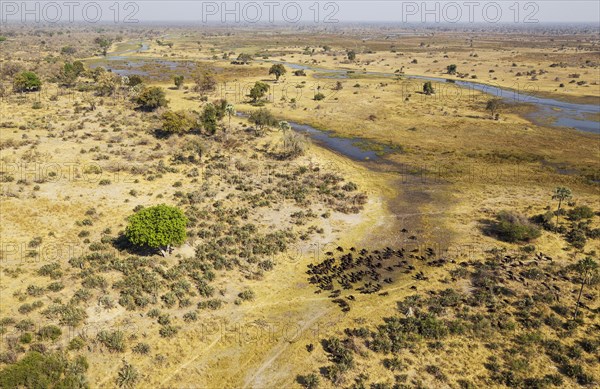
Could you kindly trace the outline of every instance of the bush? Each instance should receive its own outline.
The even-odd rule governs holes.
[[[23,343],[24,344],[30,344],[33,338],[31,333],[27,332],[28,333],[23,333],[19,338],[19,342]]]
[[[589,219],[593,217],[594,216],[594,212],[593,211],[590,207],[586,206],[578,206],[568,211],[568,218],[573,221],[577,221],[583,219]]]
[[[121,331],[111,331],[101,330],[97,336],[97,340],[106,347],[107,347],[110,352],[124,352],[125,350],[124,333]]]
[[[59,292],[65,288],[65,285],[61,282],[54,282],[49,285],[48,286],[48,290],[52,292]]]
[[[528,242],[539,237],[541,233],[538,227],[529,222],[525,216],[508,211],[501,211],[496,215],[497,222],[493,224],[490,231],[501,240],[512,243],[519,242]]]
[[[249,121],[256,126],[257,130],[261,130],[266,127],[270,127],[275,126],[279,123],[277,121],[270,111],[267,109],[262,108],[252,112],[249,117]]]
[[[143,90],[135,100],[136,103],[139,104],[141,109],[149,111],[152,111],[160,107],[166,107],[168,104],[168,100],[166,99],[166,95],[163,89],[159,87],[148,87]]]
[[[70,362],[65,355],[60,353],[54,353],[46,355],[34,351],[27,354],[19,361],[6,367],[0,371],[0,388],[66,388],[79,387],[74,384],[87,381],[84,375],[89,366],[85,357],[80,356]]]
[[[138,354],[145,355],[149,353],[150,351],[150,346],[146,343],[137,343],[132,349],[133,352]]]
[[[79,336],[77,336],[70,341],[67,348],[69,350],[78,350],[82,349],[85,345],[85,340]]]
[[[125,361],[123,361],[123,365],[119,371],[117,377],[116,382],[118,387],[123,388],[134,388],[137,382],[139,381],[140,377],[138,370],[132,365]]]
[[[175,336],[178,331],[179,330],[175,327],[171,325],[165,325],[167,326],[162,326],[159,331],[160,336],[166,338],[170,338],[174,336]]]
[[[46,340],[50,339],[50,340],[54,341],[59,338],[62,334],[62,332],[60,328],[56,326],[52,325],[48,325],[41,328],[38,332],[38,334],[42,340]]]
[[[310,374],[302,376],[298,376],[297,378],[297,382],[305,388],[308,389],[315,389],[318,387],[319,383],[319,377],[314,373],[310,373]]]
[[[51,278],[52,279],[56,279],[60,278],[63,274],[59,264],[57,263],[53,263],[49,264],[46,264],[40,267],[37,273],[41,276],[47,276]]]
[[[565,237],[568,242],[573,246],[578,249],[582,249],[584,248],[587,241],[587,239],[584,231],[579,229],[572,229],[567,232],[567,233]]]
[[[41,88],[42,82],[36,74],[32,72],[25,71],[21,73],[16,76],[13,83],[13,87],[15,92],[24,92],[39,91]]]
[[[239,293],[238,296],[241,299],[245,301],[255,300],[254,299],[255,297],[255,293],[250,289],[245,289],[245,290]]]
[[[185,111],[167,111],[161,116],[162,124],[161,128],[164,133],[169,134],[179,134],[191,131],[195,125],[195,120],[190,114]]]

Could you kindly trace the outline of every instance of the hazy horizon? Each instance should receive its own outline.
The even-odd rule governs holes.
[[[1,22],[39,23],[82,22],[98,23],[105,22],[118,24],[161,23],[223,24],[240,25],[246,23],[253,24],[306,24],[377,23],[452,25],[499,24],[524,25],[547,24],[600,24],[600,2],[594,1],[507,1],[364,1],[354,0],[332,1],[212,1],[178,0],[166,2],[154,0],[128,2],[100,1],[75,2],[29,1],[4,1],[0,3]]]

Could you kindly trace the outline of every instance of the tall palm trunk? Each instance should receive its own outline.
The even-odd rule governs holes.
[[[574,320],[577,316],[578,312],[583,289],[585,284],[585,277],[582,281],[581,287],[579,292],[575,310],[574,315]]]

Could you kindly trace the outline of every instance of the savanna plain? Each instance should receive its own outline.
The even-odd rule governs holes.
[[[600,111],[600,43],[598,27],[576,26],[413,28],[371,25],[337,26],[333,29],[281,26],[228,27],[222,26],[30,26],[9,23],[0,33],[0,388],[506,388],[575,388],[600,386],[600,201]]]

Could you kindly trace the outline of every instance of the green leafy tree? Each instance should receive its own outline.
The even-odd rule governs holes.
[[[284,66],[283,64],[273,64],[269,70],[269,75],[274,74],[276,78],[276,81],[278,81],[281,76],[287,73],[287,71]]]
[[[423,91],[426,95],[430,95],[434,93],[435,93],[434,89],[432,85],[431,81],[428,81],[424,83],[423,87]]]
[[[557,228],[559,224],[559,218],[562,202],[564,201],[572,198],[572,192],[569,188],[563,187],[557,187],[554,191],[552,197],[553,200],[558,200],[558,205],[556,213],[556,216]]]
[[[286,158],[295,158],[299,156],[303,155],[308,147],[308,143],[307,139],[305,135],[290,131],[286,132],[283,138],[284,154],[283,156]]]
[[[353,61],[357,60],[356,59],[356,54],[354,50],[351,50],[347,52],[347,56],[348,60]]]
[[[492,117],[496,117],[496,115],[497,111],[501,108],[502,104],[502,103],[501,99],[491,99],[487,101],[486,106],[486,110],[490,111]]]
[[[117,74],[107,71],[98,71],[96,79],[96,90],[99,95],[104,96],[109,96],[113,94],[118,88],[121,83],[121,79]]]
[[[102,52],[103,56],[107,56],[107,52],[112,43],[112,40],[106,37],[99,37],[95,38],[94,43],[98,45],[100,48]]]
[[[128,223],[125,234],[128,240],[133,244],[140,247],[159,250],[163,256],[167,255],[173,245],[180,245],[186,240],[186,228],[188,220],[180,209],[163,204],[160,205],[154,206],[142,209],[133,215],[129,217]]]
[[[251,113],[249,117],[249,121],[254,124],[256,128],[257,134],[260,134],[266,127],[277,126],[277,121],[269,110],[265,108],[261,108]]]
[[[586,257],[585,259],[579,261],[574,267],[576,271],[579,275],[581,279],[581,285],[577,300],[574,314],[574,318],[576,318],[578,313],[581,298],[584,286],[586,284],[590,285],[598,283],[599,280],[598,273],[599,264],[590,257]]]
[[[134,87],[138,85],[142,85],[143,84],[143,80],[141,76],[137,75],[131,75],[127,77],[127,80],[126,85],[130,87]]]
[[[191,131],[194,127],[196,123],[194,119],[188,112],[184,111],[167,111],[161,117],[162,121],[162,125],[161,127],[162,131],[168,134],[179,134]]]
[[[184,81],[184,76],[182,75],[176,75],[174,78],[174,83],[177,88],[177,89],[181,89],[183,85]]]
[[[20,73],[15,76],[13,84],[13,88],[15,92],[25,92],[38,91],[41,89],[42,83],[38,76],[33,72],[26,71]]]
[[[264,97],[267,92],[270,88],[268,84],[258,81],[257,81],[250,91],[249,95],[252,99],[252,103],[257,103],[260,99]]]
[[[59,81],[65,86],[69,87],[74,85],[78,78],[84,71],[84,64],[80,61],[76,61],[72,63],[66,62],[63,67],[58,77]]]
[[[202,112],[200,116],[200,122],[205,132],[210,135],[215,135],[218,125],[218,111],[216,106],[211,103],[207,103],[204,107]]]
[[[165,92],[162,88],[158,87],[147,87],[139,94],[135,100],[140,106],[140,108],[148,111],[152,111],[160,107],[166,107],[168,103]]]
[[[235,62],[237,64],[247,64],[251,62],[253,58],[252,57],[250,54],[244,53],[240,53],[242,54],[239,54]]]
[[[41,354],[35,351],[30,351],[17,362],[7,365],[0,371],[0,388],[88,388],[89,384],[86,378],[85,373],[90,366],[84,356],[78,356],[73,360],[69,360],[66,354],[58,352]]]
[[[216,79],[213,73],[209,71],[201,71],[194,74],[193,77],[194,83],[195,81],[194,91],[199,93],[202,97],[206,94],[215,90],[217,83]]]
[[[452,75],[457,73],[457,65],[453,64],[447,66],[447,73]]]
[[[76,53],[77,51],[78,50],[74,47],[70,46],[65,46],[61,48],[61,54],[66,55],[72,55]]]

